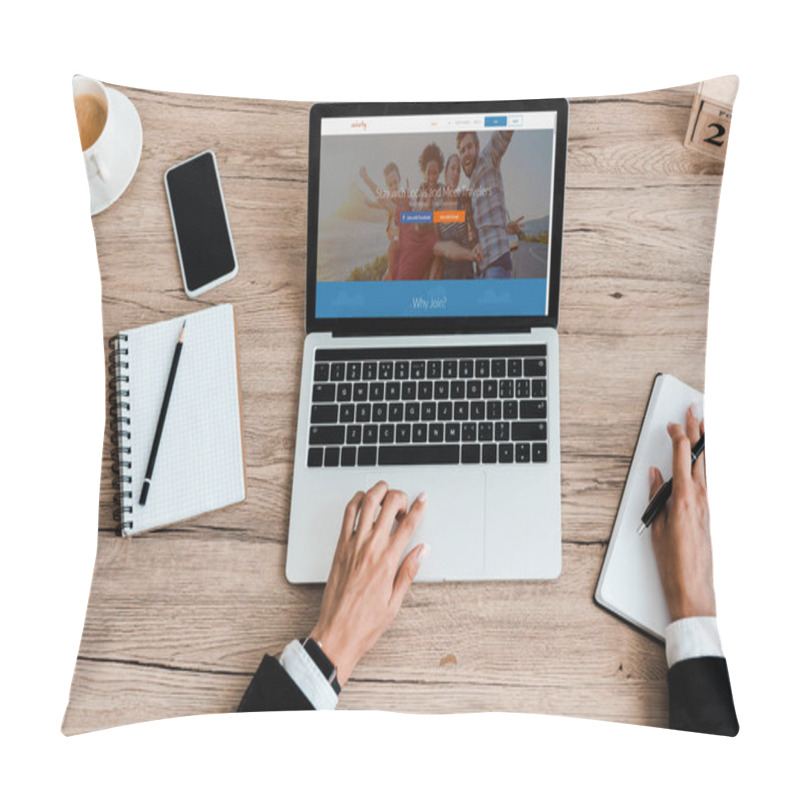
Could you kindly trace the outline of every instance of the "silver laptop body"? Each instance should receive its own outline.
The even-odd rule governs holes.
[[[326,582],[347,502],[358,490],[366,490],[380,480],[407,493],[410,503],[423,490],[429,497],[424,516],[408,547],[427,542],[432,550],[418,572],[417,581],[555,579],[561,571],[561,518],[559,364],[557,322],[568,108],[565,100],[464,104],[337,104],[312,107],[310,138],[307,336],[303,353],[286,571],[291,583]],[[452,316],[346,315],[326,307],[344,296],[333,292],[367,293],[360,305],[373,309],[423,284],[412,281],[316,281],[325,257],[324,225],[346,227],[341,213],[326,220],[323,210],[327,170],[342,172],[343,159],[326,154],[326,120],[333,136],[345,129],[335,146],[352,149],[358,135],[375,127],[385,138],[359,141],[365,159],[374,143],[374,161],[394,152],[380,125],[396,125],[405,133],[405,119],[419,142],[427,141],[419,127],[423,121],[437,128],[435,139],[454,151],[458,127],[481,128],[474,141],[488,144],[492,134],[513,124],[541,126],[545,131],[530,137],[530,150],[551,131],[548,233],[532,244],[531,228],[517,232],[513,274],[518,275],[523,259],[547,246],[545,298],[535,314]],[[512,303],[527,285],[516,279],[501,281],[477,280],[440,284],[469,310],[474,297],[495,291],[487,302]],[[512,174],[504,177],[507,205],[511,191],[516,191],[514,208],[521,211],[525,184]],[[525,126],[510,136],[506,152],[525,139]],[[368,186],[354,182],[359,191],[369,199]],[[396,151],[402,154],[406,140],[397,140]],[[342,188],[352,205],[352,186]]]

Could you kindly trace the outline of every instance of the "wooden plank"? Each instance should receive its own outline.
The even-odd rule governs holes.
[[[647,682],[637,680],[618,667],[616,675],[605,681],[589,681],[576,685],[573,678],[567,682],[547,682],[532,676],[530,683],[498,688],[487,683],[453,682],[446,670],[454,667],[446,665],[441,668],[444,676],[436,681],[355,678],[348,685],[338,707],[342,710],[381,710],[410,713],[463,713],[483,711],[552,714],[663,727],[667,718],[666,676]],[[229,713],[235,709],[251,675],[211,674],[167,670],[145,666],[79,660],[73,684],[70,706],[63,721],[62,732],[70,735],[138,722],[208,713]],[[601,702],[611,694],[618,699],[614,707]],[[458,699],[457,706],[453,702],[454,693]]]
[[[342,708],[420,711],[516,710],[537,713],[565,713],[611,720],[632,715],[641,724],[664,724],[665,665],[663,647],[618,622],[590,602],[605,547],[573,544],[564,547],[564,573],[557,583],[524,582],[415,585],[391,629],[357,667],[352,684],[342,696]],[[280,579],[284,552],[274,544],[196,539],[184,554],[176,553],[170,542],[109,542],[92,590],[103,597],[103,604],[90,602],[70,705],[81,706],[82,697],[93,698],[92,680],[114,683],[114,663],[124,675],[122,697],[110,695],[128,723],[163,717],[163,691],[175,691],[175,712],[232,711],[264,652],[279,652],[287,641],[314,623],[322,588],[285,587]],[[207,692],[206,705],[193,705],[192,694]],[[481,636],[464,636],[464,630],[481,630]],[[80,726],[80,716],[69,719],[69,726]],[[176,677],[188,683],[174,690]],[[643,695],[654,700],[641,707]]]
[[[234,710],[250,679],[250,675],[233,675],[171,670],[145,665],[123,664],[111,661],[89,661],[79,658],[72,683],[69,706],[62,723],[62,733],[71,735],[145,721],[208,713],[215,710],[214,703],[223,705],[226,711]]]

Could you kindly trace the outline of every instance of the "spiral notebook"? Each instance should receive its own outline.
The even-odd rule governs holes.
[[[116,475],[118,534],[125,536],[162,527],[242,501],[246,492],[235,319],[232,305],[224,304],[182,317],[124,331],[110,340],[111,360],[112,456]],[[178,336],[185,320],[186,326],[183,348],[173,387],[146,506],[138,502]]]
[[[598,604],[659,640],[664,640],[666,628],[670,621],[648,528],[640,535],[637,531],[643,513],[649,501],[649,466],[658,467],[666,481],[672,476],[672,444],[665,428],[670,421],[685,424],[687,408],[694,402],[702,419],[703,394],[669,374],[658,374],[655,379],[613,528],[594,598]]]

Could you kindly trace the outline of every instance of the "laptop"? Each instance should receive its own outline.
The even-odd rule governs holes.
[[[470,581],[557,578],[561,569],[561,512],[558,315],[568,112],[567,100],[390,104],[316,104],[310,111],[306,337],[303,355],[286,570],[291,583],[326,582],[348,500],[381,480],[407,493],[410,502],[424,490],[429,502],[408,549],[424,541],[432,547],[416,581]]]

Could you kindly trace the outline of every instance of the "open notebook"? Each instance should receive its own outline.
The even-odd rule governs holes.
[[[235,320],[232,305],[220,305],[182,317],[124,331],[111,340],[113,433],[115,449],[111,454],[118,466],[119,533],[124,536],[165,526],[245,499],[245,481]],[[186,324],[185,336],[146,506],[138,502],[176,344],[184,320]]]
[[[703,395],[670,375],[660,373],[655,380],[622,496],[595,594],[595,602],[662,641],[665,637],[665,630],[670,621],[648,528],[641,535],[636,532],[649,499],[649,466],[659,467],[665,481],[672,476],[672,446],[666,427],[669,422],[685,423],[687,409],[694,402],[702,419]]]

